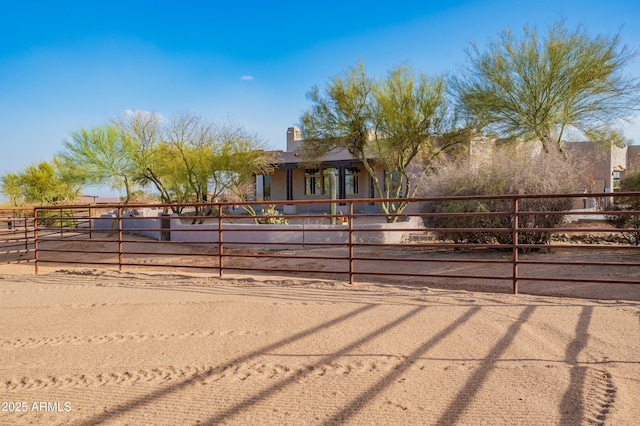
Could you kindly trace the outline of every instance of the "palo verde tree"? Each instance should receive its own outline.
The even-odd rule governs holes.
[[[59,159],[55,158],[50,162],[42,162],[28,166],[21,173],[8,173],[2,177],[2,192],[9,197],[13,205],[35,205],[72,204],[80,192],[81,185],[67,174],[64,167]]]
[[[171,159],[175,162],[172,171],[173,176],[168,176],[173,183],[175,192],[182,192],[191,198],[190,202],[206,202],[209,192],[209,183],[216,168],[214,154],[216,142],[214,125],[196,115],[188,113],[181,113],[169,121],[165,127],[165,138],[164,143]],[[202,213],[198,209],[198,214]]]
[[[255,175],[272,175],[278,161],[277,154],[267,149],[260,137],[245,130],[244,128],[232,125],[220,126],[216,137],[217,143],[214,153],[214,162],[215,170],[212,176],[212,187],[220,194],[225,193],[231,198],[242,202],[246,201],[248,194],[253,194],[255,190]],[[255,215],[254,209],[248,204],[242,207],[251,215]]]
[[[386,78],[376,80],[366,75],[363,64],[359,63],[343,74],[332,77],[323,92],[316,85],[307,95],[313,106],[301,116],[301,128],[304,140],[303,147],[306,158],[311,161],[334,150],[346,150],[355,158],[359,159],[370,175],[378,193],[389,198],[414,196],[421,180],[428,172],[431,161],[448,148],[459,141],[460,134],[451,131],[444,80],[440,78],[430,78],[422,74],[418,76],[409,68],[403,65],[390,70]],[[383,202],[379,204],[383,212],[390,215],[402,213],[407,204]],[[382,181],[375,171],[374,164],[381,164],[386,173]],[[416,159],[421,161],[419,167],[414,167]],[[389,221],[395,221],[397,216],[389,216]]]
[[[591,36],[581,27],[569,32],[563,20],[550,25],[547,36],[541,38],[535,28],[525,28],[523,36],[519,38],[510,31],[505,31],[482,51],[473,43],[468,51],[469,63],[463,72],[452,79],[452,86],[469,125],[502,138],[526,141],[539,141],[547,152],[554,146],[562,152],[562,139],[570,130],[593,141],[623,141],[615,125],[621,121],[629,119],[638,108],[640,97],[638,81],[625,75],[624,70],[634,55],[622,44],[619,37]]]
[[[71,133],[71,140],[64,141],[64,148],[59,157],[63,163],[67,174],[77,181],[90,184],[108,184],[112,189],[125,190],[125,203],[128,203],[134,188],[135,170],[134,153],[137,147],[135,141],[121,132],[113,123],[88,129],[81,129]]]
[[[252,135],[242,127],[230,124],[220,125],[188,112],[181,113],[169,119],[162,119],[158,114],[145,112],[135,112],[118,118],[114,120],[122,133],[135,142],[134,162],[136,166],[136,180],[143,186],[152,185],[158,192],[163,203],[203,203],[211,199],[220,198],[223,194],[232,195],[235,199],[245,200],[247,193],[254,189],[250,184],[256,174],[270,174],[276,161],[256,135]]]
[[[122,139],[131,141],[133,149],[130,154],[134,170],[133,176],[136,183],[143,187],[152,187],[158,194],[162,203],[182,203],[203,202],[207,193],[207,175],[212,168],[205,163],[211,163],[211,155],[202,141],[209,139],[210,130],[200,117],[192,114],[182,113],[168,120],[156,112],[136,111],[115,117],[111,121],[118,129]],[[179,214],[181,207],[170,209]]]
[[[223,196],[246,202],[246,196],[254,190],[255,175],[272,174],[276,160],[273,152],[268,151],[258,136],[252,134],[241,126],[231,124],[219,125],[190,114],[181,114],[170,121],[166,128],[165,145],[175,160],[174,181],[186,186],[197,202],[206,201],[209,195],[214,199]],[[255,213],[249,208],[251,214]]]
[[[134,175],[135,182],[143,187],[152,186],[157,192],[162,203],[176,202],[178,197],[171,191],[172,186],[165,177],[173,175],[174,164],[170,161],[171,157],[165,145],[160,146],[164,136],[163,121],[161,115],[155,112],[139,111],[131,111],[111,119],[111,123],[117,127],[122,137],[131,140],[136,149],[133,151]]]
[[[412,70],[405,66],[400,66],[389,71],[388,76],[375,85],[373,104],[374,139],[370,145],[375,152],[377,161],[382,164],[386,172],[384,185],[380,185],[377,178],[374,179],[378,192],[389,198],[413,197],[419,189],[419,185],[431,170],[432,162],[449,148],[461,141],[466,133],[451,131],[452,125],[445,93],[445,82],[443,78],[431,78],[422,74],[417,78]],[[388,203],[387,210],[399,214],[407,206],[408,202]]]
[[[0,178],[0,187],[3,194],[7,197],[9,201],[12,206],[18,206],[22,204],[22,190],[20,181],[20,177],[18,174],[9,172],[4,175]]]

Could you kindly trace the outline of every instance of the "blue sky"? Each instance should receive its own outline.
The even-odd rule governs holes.
[[[508,0],[364,1],[226,1],[154,0],[64,1],[0,0],[0,174],[19,172],[32,163],[51,160],[72,131],[101,124],[127,110],[154,111],[166,116],[187,111],[221,122],[234,122],[259,135],[274,149],[285,149],[286,128],[296,124],[308,103],[304,94],[315,84],[324,85],[328,78],[363,60],[367,72],[378,77],[394,66],[406,62],[418,71],[433,75],[454,72],[465,63],[465,50],[471,41],[481,46],[507,28],[517,31],[528,25],[543,30],[552,22],[564,16],[570,29],[582,24],[590,34],[619,35],[632,50],[640,52],[640,3],[636,0],[583,1],[541,0],[528,2]],[[627,136],[640,144],[640,122],[625,128]],[[626,72],[640,78],[640,57]]]

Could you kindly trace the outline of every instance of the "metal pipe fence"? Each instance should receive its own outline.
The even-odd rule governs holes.
[[[0,252],[5,262],[29,262],[30,258],[30,252],[32,248],[34,235],[33,208],[28,208],[16,207],[9,209],[0,209]]]
[[[269,201],[245,203],[213,203],[35,207],[4,216],[0,240],[7,262],[15,261],[15,254],[27,255],[37,275],[44,266],[87,266],[123,269],[146,268],[166,268],[214,273],[220,276],[230,273],[317,277],[354,282],[360,279],[400,281],[418,284],[476,282],[508,284],[510,292],[518,293],[521,283],[534,284],[544,282],[557,284],[594,283],[599,285],[640,284],[640,210],[554,210],[545,207],[556,199],[579,201],[587,196],[608,200],[627,200],[640,197],[639,193],[596,194],[517,195],[399,199],[341,199],[339,212],[334,215],[327,213],[332,200],[295,201]],[[408,207],[400,213],[382,212],[378,206],[382,203],[408,202]],[[259,214],[267,204],[289,213],[274,216]],[[579,268],[596,266],[598,273],[585,276]],[[623,226],[614,226],[608,218],[627,218]],[[258,211],[258,215],[248,215],[244,209]]]

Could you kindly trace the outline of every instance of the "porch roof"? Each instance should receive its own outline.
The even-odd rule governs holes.
[[[318,158],[314,161],[305,161],[302,156],[301,152],[297,150],[293,151],[277,151],[278,157],[277,165],[282,166],[287,165],[291,166],[292,165],[299,166],[299,165],[312,163],[317,164],[321,164],[352,163],[356,162],[361,163],[361,160],[353,157],[346,149],[335,149],[325,155]]]

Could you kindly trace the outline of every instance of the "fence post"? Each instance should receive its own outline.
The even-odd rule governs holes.
[[[513,294],[518,294],[518,258],[519,254],[518,241],[518,198],[514,197],[513,201],[512,216],[512,242],[513,246],[512,263],[513,269],[512,274],[513,284]]]
[[[28,215],[25,213],[22,214],[24,221],[24,231],[25,245],[25,249],[28,254],[29,251],[29,244],[28,225]]]
[[[348,239],[349,261],[349,283],[354,285],[354,237],[353,239],[354,228],[353,221],[354,223],[353,212],[353,202],[349,202],[348,215]]]
[[[118,206],[117,211],[118,234],[118,270],[122,272],[123,254],[123,241],[122,243],[123,237],[122,214],[122,208]]]
[[[38,216],[37,218],[38,211],[35,207],[33,211],[34,219],[34,247],[35,269],[35,274],[37,275],[39,271],[38,270],[38,263],[39,259],[38,252]]]
[[[219,251],[219,276],[222,277],[223,275],[224,260],[223,255],[223,237],[222,222],[223,224],[222,217],[222,210],[224,206],[220,204],[218,207],[218,229]]]
[[[160,241],[171,241],[171,221],[169,213],[160,213],[159,218],[160,216],[160,226],[161,230],[160,233]]]

